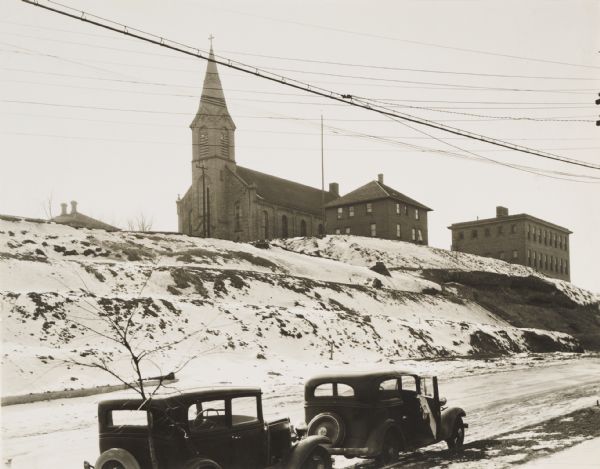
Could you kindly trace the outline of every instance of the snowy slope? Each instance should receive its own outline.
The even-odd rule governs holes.
[[[2,396],[115,383],[115,379],[85,365],[101,360],[123,376],[132,376],[128,357],[114,340],[114,325],[130,324],[131,342],[135,349],[150,352],[143,375],[153,376],[185,366],[178,375],[185,379],[190,359],[212,357],[220,363],[230,360],[250,366],[258,360],[321,363],[330,359],[366,363],[412,358],[526,351],[541,340],[557,350],[574,350],[579,346],[571,336],[563,333],[515,328],[471,300],[418,275],[422,269],[435,268],[509,271],[515,275],[531,275],[529,269],[496,261],[403,243],[350,237],[276,241],[267,249],[221,240],[207,240],[171,234],[151,234],[77,229],[55,224],[0,219],[0,307],[3,339]],[[597,300],[590,292],[558,285],[579,301],[590,303]],[[378,259],[393,269],[391,279],[368,269]]]

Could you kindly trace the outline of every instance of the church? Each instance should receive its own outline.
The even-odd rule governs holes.
[[[241,241],[247,241],[300,236],[315,236],[324,233],[323,205],[339,197],[339,186],[335,183],[329,184],[329,191],[324,191],[237,165],[235,157],[235,125],[228,109],[211,46],[210,54],[198,110],[190,126],[192,133],[192,184],[183,197],[177,200],[178,231],[187,235]]]

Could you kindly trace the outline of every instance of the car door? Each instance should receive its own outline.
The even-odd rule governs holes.
[[[420,421],[418,425],[418,444],[421,446],[428,445],[436,440],[438,424],[439,424],[439,408],[436,407],[433,392],[433,385],[430,378],[421,378],[417,381],[419,381],[418,393],[417,397],[419,401]]]
[[[232,467],[236,469],[252,469],[267,466],[266,441],[265,430],[261,412],[259,396],[253,395],[251,396],[243,396],[231,398],[231,411]]]
[[[188,408],[188,422],[190,433],[190,443],[197,456],[212,459],[224,468],[231,467],[233,443],[232,436],[232,429],[229,423],[229,417],[227,411],[227,403],[225,399],[212,399],[210,400],[201,400],[191,403]]]

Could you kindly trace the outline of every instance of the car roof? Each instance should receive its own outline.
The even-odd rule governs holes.
[[[395,378],[407,375],[418,377],[421,376],[412,370],[401,370],[396,369],[392,370],[383,370],[364,372],[335,372],[317,375],[307,380],[304,387],[310,387],[329,382],[341,382],[349,384],[349,385],[369,382],[385,378]]]
[[[151,399],[154,406],[168,406],[187,401],[199,399],[223,398],[239,396],[256,395],[261,395],[261,389],[257,387],[241,387],[224,386],[220,387],[207,387],[197,388],[183,392],[176,391],[155,396]],[[100,402],[99,407],[114,407],[121,406],[126,407],[137,404],[141,405],[143,401],[141,397],[133,396],[131,398],[111,399]]]

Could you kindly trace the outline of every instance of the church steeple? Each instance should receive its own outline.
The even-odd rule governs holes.
[[[195,117],[190,125],[193,136],[193,160],[215,157],[219,157],[234,161],[234,137],[235,125],[229,113],[217,68],[214,55],[211,36],[211,43],[209,57],[199,106]]]

